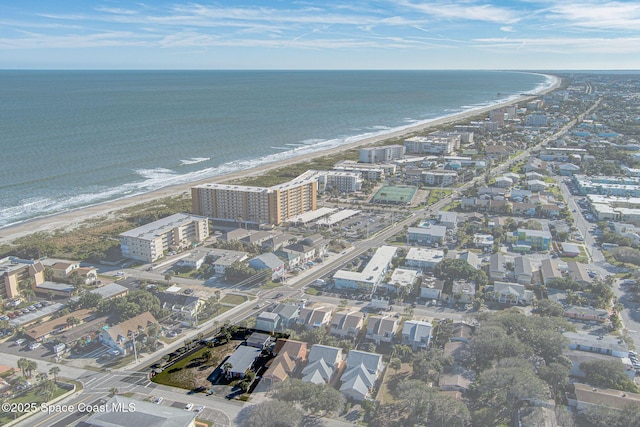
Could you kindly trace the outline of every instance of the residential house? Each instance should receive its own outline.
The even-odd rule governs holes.
[[[294,268],[302,263],[302,257],[300,252],[293,251],[286,249],[282,249],[272,252],[281,259],[285,264],[286,270],[290,270]]]
[[[311,329],[324,326],[329,324],[331,320],[333,311],[332,307],[326,307],[320,306],[318,307],[307,307],[300,309],[300,313],[297,320],[297,323],[304,324],[307,329]]]
[[[580,246],[576,244],[572,243],[564,242],[565,243],[561,243],[562,255],[562,256],[567,257],[576,257],[580,255],[581,253]]]
[[[542,283],[547,287],[551,287],[554,281],[562,279],[563,277],[558,267],[557,262],[551,259],[546,258],[541,260],[540,275],[541,275]]]
[[[514,275],[517,282],[521,284],[527,285],[531,284],[533,276],[533,270],[532,272],[531,262],[529,258],[523,256],[519,256],[514,258]]]
[[[54,279],[65,282],[70,282],[72,280],[72,275],[76,275],[82,279],[85,285],[95,283],[97,276],[97,269],[93,267],[81,267],[79,262],[55,262],[51,267]]]
[[[488,276],[492,280],[504,280],[507,274],[507,271],[505,266],[506,262],[505,256],[500,253],[496,253],[491,255],[490,259]]]
[[[540,210],[542,216],[554,218],[559,216],[560,214],[560,208],[557,204],[551,203],[545,203],[541,205]]]
[[[295,238],[294,235],[287,233],[280,233],[276,234],[272,234],[270,238],[261,243],[263,249],[269,248],[273,253],[281,249],[285,246],[291,243],[291,240]]]
[[[259,270],[268,269],[272,272],[271,276],[271,280],[276,280],[281,278],[284,274],[284,265],[283,261],[278,258],[275,254],[271,253],[265,253],[252,258],[248,263],[250,267]]]
[[[451,295],[447,295],[446,297],[449,303],[453,303],[468,304],[472,302],[476,292],[476,285],[473,281],[459,280],[455,280],[452,284],[452,291]]]
[[[504,304],[519,305],[528,305],[532,303],[534,295],[533,296],[533,291],[526,289],[524,285],[513,283],[496,281],[490,291],[491,293],[491,297],[496,301]]]
[[[267,369],[262,376],[262,380],[268,385],[272,385],[276,383],[283,382],[291,376],[295,374],[306,361],[307,347],[307,343],[299,341],[283,339],[276,340],[276,342],[272,352],[276,357],[267,363]]]
[[[370,394],[379,376],[384,369],[381,355],[357,350],[351,350],[348,355],[346,362],[346,368],[340,379],[342,383],[340,388],[340,392],[349,398],[359,401],[365,400]]]
[[[473,335],[474,327],[464,322],[456,322],[452,325],[454,326],[453,332],[450,338],[450,342],[461,342],[468,343],[472,336]]]
[[[420,296],[421,298],[437,300],[441,299],[441,296],[444,284],[444,280],[439,280],[432,276],[425,276],[422,281],[420,291]]]
[[[287,303],[282,303],[275,306],[272,312],[277,314],[280,318],[279,323],[281,330],[289,329],[295,324],[300,312],[301,307],[297,304]]]
[[[110,327],[105,327],[99,332],[98,340],[104,345],[120,352],[121,356],[132,352],[133,344],[132,340],[145,333],[150,325],[157,324],[157,321],[149,311],[119,323]]]
[[[603,323],[608,321],[610,316],[608,311],[604,309],[600,309],[589,307],[576,306],[572,306],[565,309],[564,316],[571,319],[584,321],[587,322],[596,322]]]
[[[549,231],[539,230],[521,229],[517,229],[509,238],[512,242],[523,243],[528,245],[537,250],[548,250],[552,239],[551,235]]]
[[[540,181],[544,180],[544,175],[541,174],[537,172],[531,171],[533,172],[527,172],[525,175],[526,182],[527,181],[536,180],[540,180]]]
[[[563,335],[569,339],[569,349],[597,353],[609,355],[617,357],[628,357],[628,348],[624,340],[614,336],[609,335],[599,336],[578,332],[564,332]]]
[[[302,381],[309,382],[316,384],[330,384],[334,379],[334,375],[343,362],[343,358],[342,349],[318,344],[314,344],[311,349],[308,356],[308,363],[302,371]]]
[[[259,314],[256,318],[256,328],[257,330],[273,332],[279,330],[280,322],[280,318],[277,313],[264,311]]]
[[[522,171],[526,173],[529,172],[537,172],[543,174],[548,174],[548,164],[545,162],[537,158],[529,157],[527,161],[523,167],[522,166]]]
[[[391,313],[386,314],[370,316],[368,321],[366,333],[366,338],[373,341],[378,345],[382,342],[389,343],[393,342],[399,326],[399,316],[397,317]]]
[[[44,272],[45,268],[41,261],[37,260],[26,260],[11,256],[0,259],[0,276],[3,280],[5,286],[0,286],[0,298],[5,299],[16,298],[20,296],[19,288],[19,284],[31,278],[35,292],[37,286],[45,282],[45,276]]]
[[[346,338],[356,338],[362,329],[364,322],[365,315],[359,311],[343,311],[335,314],[331,322],[331,327],[330,334]]]
[[[512,202],[512,211],[514,215],[527,216],[532,217],[536,215],[536,211],[537,205],[533,203],[525,202]]]
[[[417,351],[419,349],[428,349],[430,343],[432,327],[432,324],[428,322],[413,320],[406,320],[403,326],[402,333],[402,343],[412,346],[413,351]]]
[[[567,264],[569,276],[576,282],[582,285],[586,285],[591,284],[592,280],[587,271],[585,264],[580,263],[573,261],[568,261]]]
[[[565,356],[572,362],[572,366],[570,367],[569,376],[573,378],[573,379],[584,380],[586,376],[585,372],[580,367],[581,363],[596,361],[601,361],[618,364],[630,379],[634,380],[636,375],[635,369],[631,360],[627,357],[622,358],[596,353],[587,352],[576,350],[565,350]]]
[[[301,242],[291,244],[285,247],[286,250],[298,253],[300,257],[301,263],[306,263],[312,261],[316,258],[316,248],[313,246],[307,245]]]
[[[454,365],[448,373],[444,373],[439,376],[438,386],[441,391],[456,392],[460,392],[464,396],[468,391],[470,386],[475,380],[475,372],[458,365]]]
[[[205,302],[195,295],[188,295],[170,292],[159,292],[155,294],[160,301],[161,307],[168,309],[186,326],[193,327],[197,326],[197,315],[201,307]]]
[[[259,348],[242,345],[239,345],[232,355],[222,363],[222,368],[227,378],[244,378],[248,371],[253,370],[256,360],[263,351]]]
[[[468,348],[469,347],[468,343],[459,341],[450,341],[445,343],[443,350],[443,357],[449,357],[453,360],[454,364],[462,364],[469,359],[470,354]]]
[[[479,269],[481,264],[480,259],[476,253],[469,251],[464,251],[466,252],[459,253],[457,257],[459,259],[461,259],[467,262],[471,267],[475,269]]]
[[[245,339],[245,345],[250,347],[254,347],[263,350],[270,346],[271,342],[271,336],[268,334],[260,332],[253,332],[250,336]]]
[[[494,184],[495,187],[502,188],[509,188],[513,185],[513,181],[509,178],[502,176],[496,178]]]
[[[530,191],[535,192],[541,192],[545,191],[548,186],[544,181],[538,180],[529,180],[531,181],[527,181],[527,187]]]

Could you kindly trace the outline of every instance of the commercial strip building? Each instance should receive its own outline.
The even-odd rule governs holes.
[[[369,292],[375,292],[376,288],[381,282],[390,265],[392,260],[396,253],[398,247],[388,246],[382,246],[376,250],[369,262],[361,272],[357,272],[342,270],[337,271],[333,277],[336,289],[357,289]]]
[[[153,262],[163,257],[166,251],[184,249],[206,240],[209,236],[209,226],[207,217],[178,213],[123,233],[119,235],[122,256],[146,262]]]
[[[316,209],[316,205],[318,186],[318,179],[315,171],[308,171],[289,182],[269,187],[257,187],[210,183],[192,187],[192,211],[196,214],[215,219],[245,222],[260,224],[280,225],[288,219]]]

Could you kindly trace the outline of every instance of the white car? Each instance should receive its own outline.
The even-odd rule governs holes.
[[[201,406],[196,406],[193,410],[194,412],[201,413],[205,408],[205,406],[199,405]]]
[[[151,399],[151,402],[159,405],[160,404],[162,403],[163,399],[163,397],[155,397]]]
[[[193,403],[187,403],[184,408],[184,410],[189,411],[194,407]]]
[[[33,350],[38,348],[42,345],[38,342],[33,342],[28,345],[29,350]]]

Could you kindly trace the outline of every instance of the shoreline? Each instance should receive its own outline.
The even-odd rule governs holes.
[[[473,109],[438,118],[416,125],[408,126],[400,130],[381,135],[366,138],[336,147],[316,151],[306,154],[216,176],[191,182],[173,185],[146,193],[124,198],[99,203],[94,205],[27,220],[19,223],[0,228],[0,244],[8,244],[21,237],[40,232],[51,232],[57,230],[69,230],[75,228],[90,219],[114,215],[122,210],[163,198],[180,196],[190,192],[190,188],[196,185],[208,183],[219,183],[249,176],[257,176],[269,171],[294,163],[304,162],[316,158],[336,154],[344,151],[424,131],[437,126],[459,122],[501,107],[518,103],[555,90],[560,86],[562,79],[554,75],[543,74],[552,81],[549,86],[529,95],[522,95],[510,100]]]

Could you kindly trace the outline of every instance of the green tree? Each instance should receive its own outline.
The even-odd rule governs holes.
[[[20,358],[17,362],[17,366],[21,371],[23,377],[27,376],[26,375],[26,368],[29,361],[29,360],[23,357],[24,358]]]
[[[398,370],[400,370],[402,367],[402,363],[401,359],[395,357],[391,359],[389,363],[389,367],[395,371],[394,373],[397,374]]]
[[[580,368],[585,374],[585,381],[589,384],[598,387],[607,388],[636,393],[638,392],[638,388],[625,372],[623,364],[618,361],[600,360],[594,360],[580,363]]]
[[[552,301],[547,299],[543,299],[538,301],[536,312],[542,316],[546,316],[559,317],[563,316],[564,312],[564,309],[562,305],[556,301]]]
[[[490,425],[510,424],[525,399],[546,399],[549,394],[549,388],[545,382],[536,377],[531,364],[527,361],[520,358],[508,358],[500,361],[495,368],[487,369],[479,374],[476,382],[475,403],[478,408],[488,408],[490,412]]]
[[[569,368],[561,363],[554,362],[550,364],[540,367],[538,371],[538,377],[547,383],[552,389],[554,397],[558,397],[559,391],[563,390],[566,384],[568,384],[569,374]]]
[[[299,426],[302,419],[302,412],[294,406],[282,401],[267,401],[244,408],[239,416],[240,420],[240,427],[294,427]]]
[[[54,366],[50,368],[49,373],[51,375],[54,377],[54,382],[57,382],[57,379],[59,374],[61,370],[58,366]]]

